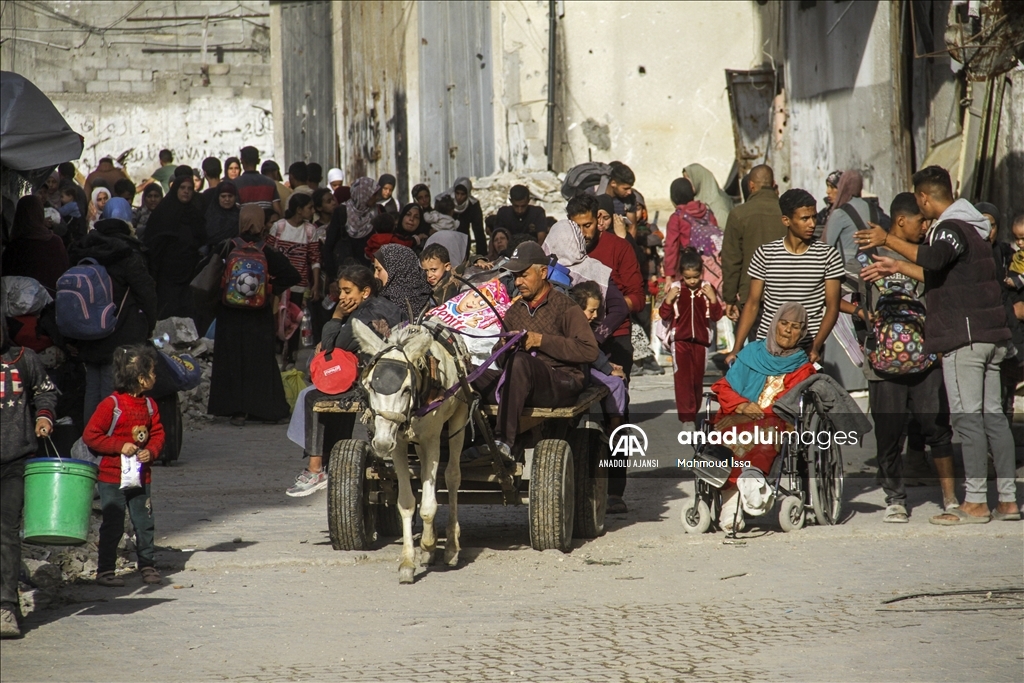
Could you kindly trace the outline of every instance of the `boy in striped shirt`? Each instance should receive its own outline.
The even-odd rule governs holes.
[[[760,312],[761,316],[756,338],[765,338],[774,313],[785,302],[798,302],[804,306],[808,315],[808,334],[801,343],[807,350],[811,363],[820,361],[824,343],[838,319],[840,300],[840,284],[845,275],[842,259],[835,248],[814,239],[816,200],[803,189],[790,189],[779,198],[783,224],[788,228],[785,237],[762,245],[753,253],[748,270],[751,281],[750,292],[737,327],[734,348],[725,358],[730,365],[743,346]]]

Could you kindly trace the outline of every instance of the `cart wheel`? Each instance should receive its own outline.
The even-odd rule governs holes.
[[[329,533],[333,548],[337,550],[364,550],[369,548],[376,536],[375,521],[377,506],[368,504],[366,500],[366,484],[365,475],[368,457],[368,445],[365,441],[341,440],[334,445],[328,465],[328,494],[327,498]]]
[[[376,506],[377,510],[377,527],[378,537],[394,538],[403,536],[402,520],[401,515],[396,505],[385,505],[381,504]]]
[[[599,466],[602,459],[606,459],[608,447],[602,431],[597,429],[581,428],[572,431],[570,435],[570,447],[572,451],[575,474],[575,512],[573,536],[580,539],[594,539],[604,534],[608,490],[607,469]]]
[[[548,439],[539,441],[534,451],[529,491],[530,538],[532,547],[537,550],[557,549],[567,553],[571,548],[575,503],[575,481],[572,451],[566,441],[558,439]]]
[[[697,506],[684,506],[681,515],[681,519],[685,532],[693,534],[702,534],[707,532],[711,524],[711,513],[709,505],[705,500],[702,499],[697,501]]]
[[[804,526],[805,518],[804,506],[802,500],[795,496],[787,496],[781,501],[779,512],[779,522],[781,527],[784,532],[789,532],[799,530]]]
[[[841,452],[838,446],[830,439],[830,448],[821,448],[815,445],[810,447],[807,457],[810,501],[818,524],[822,526],[837,524],[841,514],[844,476]],[[816,433],[820,431],[833,431],[832,423],[814,411],[810,415],[807,423],[809,429]]]

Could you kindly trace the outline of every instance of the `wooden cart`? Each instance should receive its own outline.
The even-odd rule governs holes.
[[[531,544],[536,550],[557,549],[568,552],[573,538],[588,539],[603,535],[607,497],[607,473],[601,462],[608,458],[607,440],[598,423],[589,419],[591,409],[608,394],[607,388],[598,384],[583,391],[574,405],[562,408],[526,408],[520,419],[521,439],[539,427],[542,437],[515,462],[498,461],[487,455],[462,465],[458,505],[487,504],[528,505]],[[376,457],[367,441],[348,439],[325,445],[324,452],[330,452],[328,467],[328,510],[330,537],[335,550],[359,550],[369,548],[378,537],[401,536],[401,519],[397,508],[398,486],[393,461]],[[353,392],[335,398],[319,400],[314,407],[316,413],[357,413],[365,410],[365,403]],[[448,503],[442,465],[438,469],[437,502]],[[472,419],[487,419],[497,416],[497,406],[481,405]],[[418,463],[410,443],[410,471],[414,483],[420,479]]]

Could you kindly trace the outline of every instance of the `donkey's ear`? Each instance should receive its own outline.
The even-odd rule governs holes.
[[[403,346],[403,350],[409,359],[414,362],[422,358],[430,348],[434,340],[433,336],[426,328],[418,327],[416,333],[409,336]]]
[[[373,330],[358,319],[353,318],[351,322],[353,335],[359,344],[362,351],[372,356],[381,350],[385,345],[385,341],[380,338]]]

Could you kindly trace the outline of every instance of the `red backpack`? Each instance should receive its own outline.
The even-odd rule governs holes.
[[[232,248],[227,257],[222,278],[222,301],[225,306],[240,308],[263,308],[270,294],[268,278],[268,263],[263,250],[264,242],[250,243],[236,236],[231,242]]]

